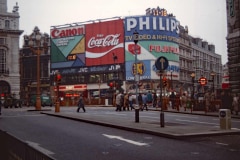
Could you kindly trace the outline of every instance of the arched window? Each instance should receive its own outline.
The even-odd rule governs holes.
[[[10,27],[10,21],[9,20],[5,20],[5,29],[9,29]]]
[[[7,73],[6,64],[6,50],[5,49],[1,49],[0,47],[0,74],[6,74]]]

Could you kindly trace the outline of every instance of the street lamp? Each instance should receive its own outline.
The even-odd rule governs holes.
[[[134,73],[135,77],[135,82],[136,88],[135,86],[136,90],[136,105],[138,105],[138,97],[137,99],[138,95],[138,86],[139,76],[137,68],[137,45],[139,38],[139,34],[135,29],[135,32],[133,34],[133,38],[135,45],[134,46],[135,60],[135,65],[134,63],[135,71],[135,75]]]
[[[194,72],[191,74],[192,82],[192,93],[191,97],[192,101],[191,112],[192,110],[192,105],[194,107],[195,100],[194,99],[194,94],[195,90],[194,92],[195,88],[194,86],[195,76],[196,76]]]
[[[172,76],[173,70],[171,70],[171,89],[173,92],[173,80],[172,78],[173,74]]]
[[[48,50],[49,36],[48,34],[44,33],[45,34],[40,33],[40,31],[38,27],[36,26],[33,31],[33,33],[29,36],[25,35],[24,37],[25,45],[29,46],[33,51],[34,52],[36,53],[37,57],[37,69],[36,73],[37,73],[36,79],[37,83],[36,102],[36,107],[35,105],[36,110],[41,110],[41,101],[40,80],[40,55],[42,50],[46,51]]]
[[[211,75],[213,84],[213,88],[212,86],[213,90],[213,94],[215,91],[214,84],[215,74],[216,76],[215,72],[212,71],[210,75]]]
[[[116,66],[116,62],[118,59],[117,55],[114,54],[116,53],[112,53],[113,57],[112,56],[114,63],[114,68],[113,81],[114,79],[113,88],[114,90],[113,91],[114,95],[113,93],[113,99],[114,103],[116,99],[115,93],[116,95],[116,79],[118,79],[117,72],[116,71],[117,67]]]
[[[135,77],[135,81],[136,95],[136,106],[138,106],[139,107],[138,102],[138,86],[139,76],[137,68],[138,68],[137,65],[137,45],[139,38],[139,34],[135,29],[135,32],[133,34],[133,38],[135,45],[134,45],[135,61],[134,68],[135,66],[135,75],[134,73]],[[139,122],[139,112],[139,108],[137,109],[136,107],[135,110],[135,122]]]

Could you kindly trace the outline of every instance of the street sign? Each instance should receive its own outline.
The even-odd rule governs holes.
[[[207,78],[203,77],[201,77],[201,79],[200,77],[198,81],[200,84],[201,85],[203,86],[206,85],[208,81],[207,82]]]
[[[160,57],[155,61],[155,65],[158,70],[163,70],[167,69],[167,68],[169,64],[169,63],[166,57],[160,56],[162,57]]]

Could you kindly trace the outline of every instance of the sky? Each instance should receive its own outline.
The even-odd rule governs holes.
[[[145,10],[148,8],[165,8],[168,12],[173,14],[182,26],[188,26],[189,34],[194,37],[198,37],[211,44],[215,45],[215,53],[222,55],[222,64],[227,63],[227,43],[226,39],[227,35],[227,29],[226,0],[119,0],[48,0],[8,0],[8,12],[12,12],[13,7],[17,2],[19,7],[20,23],[20,30],[24,30],[24,32],[20,38],[20,48],[22,47],[23,41],[23,35],[27,35],[31,34],[35,26],[38,26],[41,32],[50,34],[50,27],[60,25],[99,19],[109,18],[117,16],[124,17],[124,16],[145,15]]]

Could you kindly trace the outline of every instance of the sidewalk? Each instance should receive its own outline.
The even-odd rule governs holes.
[[[221,135],[240,134],[240,129],[221,130],[219,126],[219,128],[207,126],[191,125],[182,124],[178,123],[173,123],[165,122],[165,126],[163,127],[160,126],[160,122],[158,123],[145,119],[141,117],[139,123],[136,123],[133,116],[133,119],[119,118],[109,116],[105,116],[91,113],[91,109],[102,108],[102,109],[111,108],[114,113],[116,108],[107,106],[107,107],[100,106],[96,107],[92,106],[87,106],[87,113],[76,113],[76,107],[61,107],[60,112],[56,113],[55,112],[53,107],[51,111],[41,111],[42,114],[64,118],[75,120],[83,122],[110,127],[115,128],[141,133],[151,134],[153,135],[165,137],[178,139],[190,137],[212,136]],[[182,114],[194,114],[210,116],[214,116],[218,117],[218,112],[210,112],[206,113],[202,111],[195,111],[191,112],[190,110],[185,111],[181,109],[178,114],[184,113]],[[177,110],[169,109],[163,112],[178,112]],[[149,110],[156,111],[160,111],[159,108],[149,108]],[[235,116],[231,118],[240,118],[240,116]],[[130,111],[134,114],[135,111]]]

